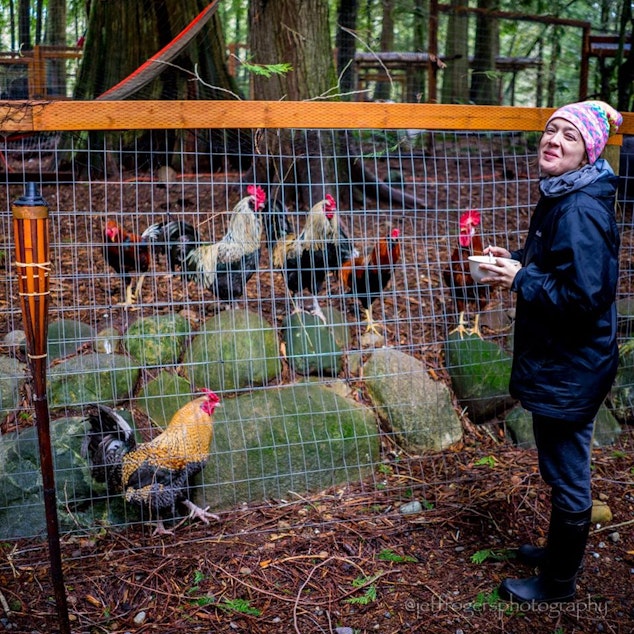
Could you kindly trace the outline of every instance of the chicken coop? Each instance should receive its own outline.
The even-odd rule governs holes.
[[[200,436],[195,472],[182,498],[204,512],[187,521],[188,507],[175,508],[163,527],[188,541],[227,551],[232,547],[207,541],[220,534],[237,542],[244,533],[263,535],[271,542],[289,540],[298,517],[313,537],[361,518],[391,536],[400,521],[410,530],[440,530],[460,508],[476,522],[494,496],[499,506],[528,504],[538,480],[528,417],[506,392],[512,356],[514,296],[471,281],[466,257],[491,244],[514,250],[522,244],[537,197],[536,143],[550,109],[420,104],[249,102],[59,102],[0,103],[0,219],[3,244],[0,253],[0,397],[0,536],[3,542],[26,539],[36,550],[48,530],[41,471],[37,402],[30,376],[36,356],[45,373],[57,519],[66,547],[65,572],[98,565],[87,542],[95,532],[135,528],[147,541],[162,540],[175,549],[171,536],[153,535],[162,519],[103,481],[114,475],[91,465],[91,422],[114,412],[118,422],[117,450],[134,436],[137,446],[164,438],[184,406],[211,390],[221,399],[213,415],[213,438]],[[634,134],[634,116],[626,112],[621,130],[605,151],[622,178],[617,215],[622,240],[619,297],[622,345],[631,340],[634,174],[622,135]],[[626,366],[597,430],[597,445],[607,453],[631,451],[630,379]],[[43,233],[33,234],[37,272],[46,283],[46,292],[21,289],[25,253],[19,254],[15,218],[31,217],[23,209],[45,211],[49,251],[38,250]],[[45,296],[47,329],[40,354],[34,353],[27,323],[30,304]],[[627,502],[622,490],[632,487],[631,471],[620,485],[597,470],[598,488]],[[467,221],[473,229],[473,242],[460,254],[458,240]],[[501,482],[514,484],[505,499],[494,495]],[[90,607],[104,609],[104,599],[91,591]],[[156,460],[169,461],[175,450],[172,444]],[[106,576],[98,567],[93,584]],[[20,552],[9,558],[19,568]]]

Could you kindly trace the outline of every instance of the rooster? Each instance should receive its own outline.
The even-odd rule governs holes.
[[[317,297],[330,271],[339,269],[344,261],[359,254],[341,227],[336,212],[336,202],[328,193],[325,198],[313,206],[308,214],[302,231],[298,236],[290,234],[278,241],[273,250],[273,264],[284,272],[288,290],[295,296],[306,290],[311,294],[311,303],[308,312],[318,316],[325,322],[325,317],[318,302]]]
[[[82,445],[82,455],[89,461],[92,477],[99,482],[105,482],[110,493],[124,493],[125,500],[140,507],[158,523],[153,535],[172,533],[164,527],[163,516],[176,516],[177,505],[181,504],[189,510],[188,518],[197,518],[208,524],[210,519],[220,519],[215,515],[208,512],[208,508],[202,509],[189,500],[189,487],[191,479],[202,470],[207,461],[213,432],[213,413],[219,402],[218,396],[210,390],[203,390],[204,395],[191,401],[176,412],[165,430],[151,441],[137,445],[132,429],[121,415],[111,408],[101,405],[86,418],[90,428]]]
[[[166,222],[161,222],[150,225],[143,234],[153,245],[154,249],[157,254],[161,253],[166,255],[169,268],[171,272],[176,272],[179,267],[182,271],[184,261],[188,252],[194,248],[199,242],[198,233],[195,227],[185,221],[169,220]]]
[[[341,268],[340,277],[344,289],[358,300],[363,308],[366,316],[367,327],[366,332],[380,334],[372,316],[372,303],[380,296],[392,277],[394,266],[400,259],[401,255],[400,233],[398,228],[393,228],[387,237],[380,239],[369,254],[345,261]]]
[[[210,289],[219,300],[232,302],[243,296],[246,284],[256,271],[258,266],[261,247],[262,224],[261,211],[266,202],[266,195],[262,188],[252,185],[246,188],[248,195],[240,200],[233,209],[227,232],[219,242],[197,245],[189,245],[186,241],[182,246],[182,269],[206,288]]]
[[[125,229],[113,220],[108,220],[104,232],[104,256],[108,264],[122,277],[125,288],[125,300],[118,304],[127,308],[132,306],[140,295],[141,288],[145,275],[149,269],[152,257],[150,246],[150,238],[146,232],[140,236]],[[132,273],[140,274],[137,282],[135,291],[132,290],[133,282]]]
[[[475,232],[481,221],[480,213],[476,210],[471,209],[464,212],[459,218],[459,235],[458,242],[451,254],[449,268],[443,271],[443,278],[446,284],[451,290],[459,315],[459,323],[455,331],[471,334],[480,334],[478,325],[479,319],[478,312],[482,309],[488,298],[488,288],[483,285],[476,285],[469,272],[469,266],[468,257],[472,255],[481,255],[483,251],[483,245],[481,237]],[[475,304],[476,312],[473,329],[466,329],[465,313],[468,309],[470,303]]]

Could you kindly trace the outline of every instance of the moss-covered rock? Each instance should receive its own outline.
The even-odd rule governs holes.
[[[453,444],[462,438],[462,427],[461,422],[453,406],[450,392],[442,382],[432,380],[424,364],[413,357],[397,350],[385,348],[374,351],[364,366],[363,372],[366,385],[373,403],[400,444],[409,452],[416,453],[428,450],[440,450]]]
[[[281,370],[281,364],[279,356],[279,344],[276,331],[267,321],[258,314],[244,310],[227,310],[216,314],[205,322],[199,334],[195,336],[185,354],[190,383],[197,389],[208,388],[218,392],[232,391],[246,387],[263,385],[279,377]]]
[[[445,364],[451,379],[453,390],[462,406],[466,406],[471,420],[476,423],[483,423],[500,414],[513,405],[515,401],[510,396],[508,390],[512,360],[510,355],[494,342],[485,340],[476,335],[467,335],[463,337],[457,332],[451,334],[445,343]]]
[[[87,426],[81,417],[70,417],[50,422],[50,431],[55,480],[58,519],[61,529],[76,530],[78,526],[90,527],[98,521],[122,523],[130,519],[126,513],[121,495],[109,500],[104,496],[105,488],[92,480],[88,466],[81,454],[81,447]],[[0,498],[2,502],[0,509],[0,538],[8,539],[33,536],[44,533],[46,529],[46,520],[43,496],[39,446],[36,426],[3,437],[0,446]]]
[[[197,490],[197,504],[219,507],[231,507],[247,501],[289,497],[289,492],[318,491],[338,483],[359,480],[372,471],[379,458],[379,437],[376,421],[370,410],[319,385],[309,383],[256,391],[233,399],[224,399],[215,416],[214,433],[210,459],[202,474],[203,487]]]
[[[50,368],[48,375],[49,379],[49,404],[53,407],[66,406],[70,407],[97,402],[115,403],[128,397],[133,391],[140,373],[139,369],[133,366],[129,357],[123,355],[113,354],[94,353],[71,358]]]
[[[141,390],[136,400],[137,407],[151,418],[154,423],[161,427],[165,428],[176,411],[193,399],[191,384],[183,377],[164,371],[145,385]]]
[[[95,335],[94,329],[90,326],[80,321],[65,319],[51,322],[48,327],[48,334],[47,345],[49,361],[53,361],[59,358],[63,358],[75,353],[80,348],[85,345],[93,342]]]
[[[4,419],[8,412],[17,408],[19,403],[21,386],[25,382],[27,366],[12,357],[0,356],[0,420]]]
[[[147,367],[171,365],[176,363],[180,358],[188,338],[190,330],[189,322],[179,314],[169,314],[137,319],[128,329],[123,338],[123,344],[128,353],[141,364]]]
[[[318,374],[317,375],[335,376],[341,371],[343,364],[343,349],[348,345],[349,333],[344,317],[340,312],[333,309],[325,310],[326,324],[317,316],[303,312],[292,313],[284,320],[283,329],[287,358],[295,370],[302,375]]]

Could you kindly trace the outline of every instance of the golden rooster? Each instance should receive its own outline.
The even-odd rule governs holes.
[[[252,185],[247,188],[248,195],[240,200],[233,209],[228,229],[224,237],[218,242],[199,245],[193,244],[191,250],[186,250],[182,270],[189,272],[189,277],[194,277],[203,286],[211,290],[218,299],[232,302],[243,296],[246,284],[256,271],[258,266],[261,247],[262,222],[261,211],[266,201],[266,194],[262,188]]]
[[[140,507],[157,525],[153,535],[172,533],[163,526],[164,516],[175,517],[179,503],[189,510],[189,519],[197,518],[208,524],[210,519],[219,520],[217,516],[194,504],[189,498],[189,487],[191,478],[200,472],[207,462],[213,433],[213,414],[219,403],[219,397],[210,390],[204,389],[204,395],[191,401],[176,412],[165,430],[151,441],[137,445],[132,428],[115,410],[101,405],[86,419],[90,427],[82,446],[82,455],[89,460],[92,477],[99,482],[105,482],[110,492],[123,493],[127,501]]]
[[[336,202],[328,193],[325,198],[313,206],[308,214],[302,231],[298,236],[290,234],[276,244],[273,250],[273,264],[284,272],[288,289],[294,296],[306,290],[310,292],[312,301],[308,311],[326,321],[316,296],[321,289],[329,272],[340,268],[344,261],[359,254],[341,227],[336,212]]]

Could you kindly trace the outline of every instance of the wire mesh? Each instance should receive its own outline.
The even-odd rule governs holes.
[[[252,345],[247,382],[225,374],[222,395],[238,424],[217,423],[216,433],[225,442],[212,444],[209,466],[196,486],[205,488],[208,504],[229,507],[250,500],[284,499],[293,491],[325,489],[342,481],[376,487],[382,476],[376,468],[382,457],[372,454],[372,440],[380,436],[383,455],[399,455],[404,462],[425,463],[425,455],[409,455],[400,448],[401,438],[385,424],[385,412],[369,399],[360,364],[378,345],[402,352],[421,362],[420,370],[451,386],[443,346],[460,319],[454,293],[445,276],[457,238],[459,217],[467,209],[478,209],[483,220],[477,230],[484,244],[496,244],[513,250],[521,244],[537,195],[536,134],[519,132],[455,132],[424,130],[270,130],[273,140],[283,134],[293,140],[276,153],[270,139],[267,146],[266,179],[257,180],[249,166],[262,160],[260,130],[200,130],[44,135],[3,142],[4,184],[2,188],[2,298],[0,328],[6,360],[25,359],[19,334],[23,327],[11,257],[10,204],[23,192],[23,181],[36,180],[50,206],[52,260],[49,347],[51,381],[63,376],[68,385],[50,397],[54,432],[69,424],[78,438],[85,432],[78,421],[96,404],[114,404],[132,412],[140,441],[156,437],[169,414],[160,411],[169,390],[185,401],[196,396],[196,372],[209,372],[209,366],[185,352],[193,337],[206,332],[205,346],[212,347],[216,339],[230,342],[224,354],[237,357],[243,341],[254,339],[254,331],[273,331],[275,349]],[[329,273],[318,301],[324,311],[340,311],[347,331],[343,365],[335,373],[319,366],[309,377],[296,370],[282,344],[289,315],[302,306],[301,296],[288,292],[282,271],[272,262],[271,245],[262,237],[259,263],[237,304],[221,300],[208,289],[170,269],[166,254],[153,257],[134,307],[124,307],[125,281],[106,262],[104,229],[109,219],[138,236],[153,223],[183,219],[196,228],[202,243],[219,242],[227,233],[235,206],[254,182],[264,189],[269,200],[282,201],[290,224],[299,233],[316,198],[331,194],[335,199],[341,224],[360,253],[368,253],[385,234],[385,226],[400,228],[403,258],[394,265],[393,279],[371,308],[383,336],[369,345],[365,339],[366,320],[355,298],[342,288],[336,271]],[[41,513],[30,403],[21,365],[3,372],[3,438],[17,438],[5,460],[17,462],[0,504],[4,513],[20,481],[22,518]],[[93,481],[81,455],[72,447],[55,455],[59,498],[70,511],[63,528],[70,532],[103,522],[118,525],[140,520],[139,515]],[[372,412],[373,424],[352,437],[346,452],[316,431],[321,422],[294,401],[278,407],[280,387],[297,384],[336,386],[348,399],[323,402],[321,412],[338,417],[340,434],[345,436],[350,414],[361,402]],[[619,220],[624,239],[623,262],[631,262],[631,195],[626,171]],[[489,290],[481,312],[513,314],[513,295]],[[73,379],[94,371],[101,382],[90,399],[68,387]],[[511,322],[482,328],[485,338],[510,348]],[[280,437],[275,422],[288,416],[288,408],[299,412],[297,424]],[[123,380],[108,360],[117,346],[126,363]],[[156,333],[147,324],[147,319],[161,317],[175,329]],[[132,355],[127,337],[141,322],[146,324],[135,333],[143,354]],[[241,438],[255,426],[259,453],[241,443]],[[631,294],[629,267],[625,264],[619,293],[622,298]],[[98,501],[122,505],[121,516],[95,509]],[[158,359],[150,355],[158,337],[171,343]],[[274,362],[275,371],[267,379],[256,376],[258,366]],[[306,155],[316,135],[326,152]],[[411,394],[404,392],[395,409],[410,407]],[[262,452],[270,454],[275,469],[264,463]],[[427,486],[446,482],[441,472]],[[37,535],[43,528],[36,520],[29,525]],[[432,395],[428,407],[441,407]],[[153,380],[159,393],[147,389]]]

